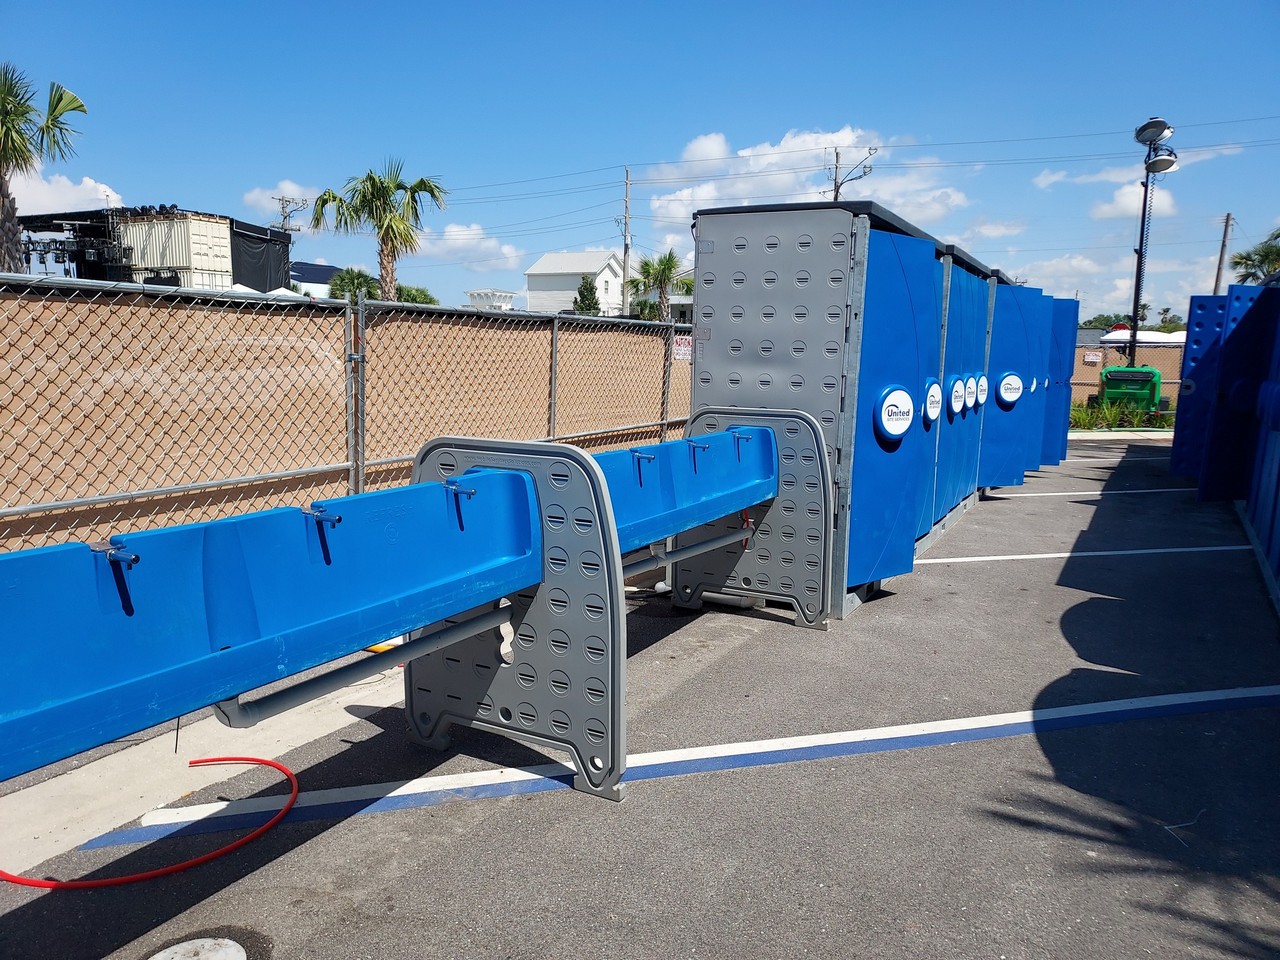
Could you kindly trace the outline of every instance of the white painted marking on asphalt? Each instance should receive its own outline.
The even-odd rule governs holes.
[[[1129,549],[1090,551],[1077,551],[1013,555],[998,555],[916,559],[915,565],[1019,560],[1062,559],[1084,557],[1102,557],[1234,551],[1253,550],[1250,544],[1236,545],[1184,547]]]
[[[1114,457],[1093,457],[1071,458],[1064,459],[1059,463],[1096,462],[1133,462],[1164,461],[1169,459],[1168,455],[1156,457],[1139,457],[1133,458],[1120,456]]]
[[[1097,496],[1105,496],[1127,494],[1168,493],[1172,492],[1195,493],[1196,487],[1180,487],[1178,488],[1163,488],[1128,490],[1104,490],[1059,492],[1011,493],[995,492],[993,496],[1004,498],[1052,497]]]
[[[1043,723],[1073,717],[1100,716],[1140,709],[1150,710],[1177,705],[1238,700],[1280,695],[1280,685],[1161,695],[974,717],[949,719],[876,728],[694,747],[631,755],[626,764],[630,771],[664,764],[800,750],[824,746],[980,730],[1022,723]],[[411,781],[357,786],[301,793],[297,802],[298,807],[353,801],[373,801],[384,797],[426,794],[563,775],[573,771],[565,765],[553,763],[524,768],[510,768],[421,778]],[[266,797],[156,810],[140,818],[142,826],[183,824],[211,817],[228,816],[279,809],[285,799],[281,797]]]

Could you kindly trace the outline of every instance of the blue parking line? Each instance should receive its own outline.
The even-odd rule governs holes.
[[[1085,728],[1099,725],[1233,711],[1280,708],[1280,685],[1242,689],[1178,694],[1027,711],[1024,719],[993,724],[986,718],[974,718],[971,726],[948,724],[945,730],[928,730],[941,724],[917,724],[923,732],[881,736],[874,731],[852,731],[811,744],[767,749],[768,743],[727,745],[722,753],[711,747],[694,757],[636,763],[625,772],[624,784],[738,769],[814,761],[977,742]],[[421,808],[459,801],[488,800],[571,788],[573,774],[567,771],[564,775],[545,776],[371,798],[367,796],[295,807],[284,822],[298,823]],[[201,819],[115,830],[80,846],[86,850],[152,842],[171,836],[189,836],[255,828],[270,812],[216,814]]]

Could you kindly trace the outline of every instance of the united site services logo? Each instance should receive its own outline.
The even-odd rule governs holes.
[[[1000,381],[998,387],[998,396],[1001,402],[1011,405],[1019,399],[1023,392],[1023,382],[1017,374],[1007,373]]]
[[[914,417],[914,403],[909,393],[904,389],[891,389],[882,400],[879,418],[879,425],[883,433],[890,438],[898,438],[904,435],[910,427]]]
[[[937,420],[943,409],[943,393],[941,384],[936,381],[931,381],[927,387],[924,410],[925,419],[931,423]]]

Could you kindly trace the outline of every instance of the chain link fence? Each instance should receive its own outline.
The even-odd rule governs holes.
[[[689,412],[690,365],[671,361],[673,337],[689,327],[602,319],[244,295],[0,274],[0,308],[6,359],[0,384],[0,549],[12,550],[215,518],[406,482],[416,450],[434,436],[450,434],[516,439],[567,439],[593,450],[653,440],[680,429]]]
[[[1071,383],[1073,403],[1086,404],[1099,395],[1101,370],[1109,366],[1126,366],[1128,362],[1128,346],[1098,345],[1076,347],[1075,365]],[[1175,407],[1180,389],[1184,350],[1183,343],[1164,344],[1138,344],[1137,349],[1137,365],[1154,367],[1161,372],[1161,396],[1169,401],[1170,408]]]

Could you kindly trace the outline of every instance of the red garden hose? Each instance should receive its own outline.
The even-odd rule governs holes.
[[[246,757],[218,757],[190,760],[189,766],[237,763],[262,765],[272,767],[286,776],[291,784],[291,794],[284,806],[270,820],[247,835],[209,853],[172,865],[144,872],[109,878],[67,881],[34,879],[13,875],[0,869],[0,879],[19,885],[49,889],[88,889],[124,885],[169,875],[209,862],[241,847],[267,832],[284,818],[297,800],[300,789],[295,774],[282,764],[272,760]]]

